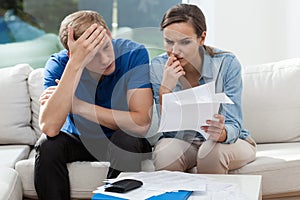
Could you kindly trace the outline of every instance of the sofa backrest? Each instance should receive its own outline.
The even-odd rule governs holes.
[[[17,65],[0,69],[0,90],[5,92],[0,93],[0,144],[23,144],[34,145],[42,133],[39,127],[38,118],[39,120],[39,111],[40,107],[39,102],[39,98],[43,90],[43,80],[44,68],[33,69],[29,64],[19,64]],[[156,133],[158,129],[158,120],[156,111],[154,107],[153,114],[153,120],[147,136],[153,145],[158,139],[158,135]]]
[[[31,116],[32,114],[31,121],[31,125],[33,129],[35,132],[37,139],[39,138],[42,133],[39,127],[39,113],[40,105],[39,100],[40,96],[44,89],[43,86],[43,82],[44,68],[39,68],[34,70],[29,74],[28,81],[28,88],[31,101]]]
[[[296,58],[294,59],[289,59],[276,62],[244,67],[242,72],[244,89],[243,92],[243,108],[244,124],[246,129],[250,130],[252,137],[259,143],[290,142],[300,141],[300,71],[300,58]]]
[[[0,144],[23,144],[34,145],[40,134],[36,126],[37,122],[37,117],[38,111],[37,104],[38,98],[34,95],[41,92],[42,87],[43,87],[41,83],[37,84],[36,78],[33,76],[36,72],[33,73],[33,69],[27,64],[20,64],[15,66],[0,69],[0,91],[2,91],[0,94]]]
[[[244,85],[243,96],[243,115],[245,128],[247,128],[257,143],[292,142],[300,141],[300,88],[300,58],[295,58],[276,62],[251,66],[247,66],[242,69],[243,85]],[[29,64],[20,64],[13,67],[0,69],[0,109],[0,144],[28,144],[33,145],[41,134],[38,124],[39,106],[39,97],[43,90],[43,68],[33,69]],[[156,134],[158,127],[158,123],[157,114],[154,107],[154,112],[152,124],[148,134],[149,139],[153,145],[157,140],[160,134]]]
[[[290,142],[300,141],[300,62],[300,58],[295,58],[276,62],[244,67],[242,73],[244,87],[243,94],[243,111],[245,127],[249,130],[253,138],[259,143]],[[43,88],[43,69],[36,69],[30,73],[28,81],[31,102],[33,127],[37,135],[41,134],[38,124],[39,103],[38,100]],[[153,109],[152,123],[147,136],[153,145],[161,134],[156,134],[158,127],[158,120],[155,106]]]

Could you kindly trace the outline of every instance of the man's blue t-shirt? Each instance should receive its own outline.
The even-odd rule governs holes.
[[[128,111],[127,98],[127,91],[131,89],[140,88],[152,88],[149,79],[149,60],[148,53],[145,47],[142,45],[129,40],[119,39],[113,39],[112,42],[115,55],[115,71],[111,74],[103,77],[100,82],[92,78],[86,68],[84,69],[77,88],[75,94],[76,97],[89,103],[112,109],[119,110]],[[80,135],[84,134],[91,137],[96,136],[104,132],[106,136],[111,136],[114,131],[108,128],[88,120],[80,116],[69,113],[65,123],[60,131]],[[60,52],[52,55],[46,64],[44,75],[44,89],[56,85],[55,80],[60,79],[62,75],[68,60],[67,50],[63,50]]]

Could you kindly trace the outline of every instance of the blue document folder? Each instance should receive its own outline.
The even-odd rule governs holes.
[[[128,200],[123,198],[117,197],[116,197],[108,195],[97,193],[93,195],[91,199],[92,200]]]
[[[148,198],[147,200],[187,200],[192,193],[192,191],[180,191],[176,192],[169,192],[159,195]],[[117,197],[116,197],[108,195],[97,193],[92,196],[91,200],[128,200],[123,198]]]
[[[146,200],[187,200],[192,193],[192,191],[181,191],[183,190],[176,192],[167,192],[163,194],[156,196],[151,197]]]

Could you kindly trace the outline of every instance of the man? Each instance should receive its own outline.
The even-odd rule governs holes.
[[[84,161],[107,160],[111,162],[108,178],[116,177],[122,171],[140,171],[140,163],[145,157],[145,153],[151,152],[151,145],[144,137],[150,125],[153,99],[149,77],[149,61],[148,54],[144,46],[128,40],[113,39],[104,19],[95,11],[78,11],[68,16],[62,21],[59,33],[62,44],[67,49],[51,56],[46,65],[44,76],[44,85],[45,89],[40,98],[40,128],[47,135],[47,139],[37,146],[37,151],[35,169],[35,187],[40,199],[70,199],[70,186],[67,167],[67,163],[75,161]]]

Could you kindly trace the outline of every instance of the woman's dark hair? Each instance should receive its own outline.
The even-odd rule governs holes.
[[[195,5],[189,4],[178,4],[168,9],[163,16],[160,26],[161,30],[162,30],[166,27],[174,23],[179,23],[183,22],[191,24],[194,28],[197,37],[201,37],[203,31],[207,31],[207,29],[205,17],[203,13],[200,9],[200,8]],[[213,56],[216,53],[214,53],[212,48],[204,45],[204,49],[205,48],[209,55]]]
[[[201,10],[195,5],[187,4],[177,4],[169,9],[163,16],[160,26],[162,31],[165,27],[166,27],[170,25],[170,24],[184,22],[189,23],[193,26],[198,37],[200,37],[201,36],[203,31],[206,31],[207,28],[206,25],[205,17]]]

